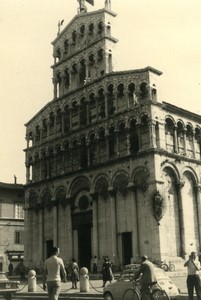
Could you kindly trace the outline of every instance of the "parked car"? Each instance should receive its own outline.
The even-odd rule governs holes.
[[[19,281],[9,280],[5,273],[4,272],[0,272],[0,295],[4,295],[2,296],[7,300],[11,300],[14,293],[16,293],[19,289],[20,283]]]
[[[139,269],[140,265],[135,265],[132,267],[131,265],[126,267],[116,282],[113,282],[104,287],[103,293],[104,297],[104,300],[136,300],[134,299],[133,298],[133,294],[131,295],[129,299],[129,293],[126,297],[126,299],[123,299],[126,290],[131,289],[135,289],[136,285],[140,290],[140,282],[135,282],[134,280],[134,276],[135,272]],[[179,290],[176,286],[171,280],[167,274],[163,269],[155,267],[155,274],[157,283],[156,287],[165,290],[167,294],[170,298],[175,300],[179,294]]]

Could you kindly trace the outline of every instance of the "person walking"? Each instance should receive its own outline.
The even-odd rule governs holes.
[[[197,300],[201,300],[201,281],[199,276],[200,264],[199,260],[196,259],[197,255],[196,256],[196,252],[191,252],[191,253],[188,260],[184,263],[184,266],[187,267],[187,271],[188,273],[186,282],[187,284],[188,293],[189,297],[189,300],[193,300],[194,289],[194,287],[196,292],[197,298]]]
[[[72,289],[77,289],[77,283],[79,280],[79,267],[75,259],[75,258],[72,259],[71,270],[72,270],[71,273]]]
[[[147,290],[148,294],[149,294],[149,286],[156,282],[154,266],[152,262],[149,261],[147,256],[146,255],[142,255],[144,256],[141,256],[141,265],[138,271],[135,273],[134,280],[136,280],[140,278],[140,282],[141,286],[140,290],[142,294],[143,295],[144,295],[144,299],[147,298],[145,295]],[[142,297],[143,300],[143,296]]]
[[[63,282],[66,282],[66,273],[63,261],[62,259],[58,257],[60,253],[60,249],[57,247],[53,247],[51,257],[46,260],[45,262],[43,278],[43,289],[45,290],[47,289],[49,300],[58,300],[59,295],[61,287],[61,278],[60,273],[62,273],[63,278]]]
[[[104,288],[108,280],[111,284],[111,282],[113,278],[112,268],[112,264],[110,263],[109,258],[105,257],[104,260],[104,262],[102,266],[103,283],[103,286]]]

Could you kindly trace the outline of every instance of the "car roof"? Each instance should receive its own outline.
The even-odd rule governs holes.
[[[134,273],[139,269],[140,265],[141,264],[131,264],[133,265],[129,265],[129,267],[128,267],[124,270],[123,270],[121,274],[123,275],[124,274],[129,274]],[[169,278],[169,277],[164,270],[156,266],[154,266],[155,273],[156,277],[160,277],[161,279],[164,278],[164,279]]]

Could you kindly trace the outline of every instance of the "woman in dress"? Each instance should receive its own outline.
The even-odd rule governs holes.
[[[108,282],[109,280],[110,284],[113,278],[112,269],[112,265],[109,260],[108,258],[104,258],[104,262],[102,266],[103,283],[103,287],[105,287],[107,280]]]

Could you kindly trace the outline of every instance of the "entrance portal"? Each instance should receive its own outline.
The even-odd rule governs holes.
[[[132,237],[131,232],[125,232],[123,233],[122,234],[122,251],[123,265],[126,265],[131,263],[132,253]]]
[[[48,258],[52,255],[53,245],[53,240],[47,240],[46,243],[46,257]]]
[[[90,270],[91,256],[91,224],[84,224],[78,228],[78,247],[79,263],[80,267],[85,267],[89,270]]]

